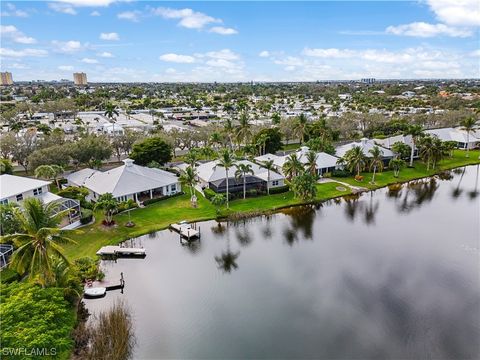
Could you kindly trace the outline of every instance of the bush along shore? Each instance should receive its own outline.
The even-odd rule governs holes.
[[[413,167],[403,167],[396,177],[393,170],[387,170],[375,173],[375,183],[371,183],[372,173],[366,172],[362,173],[363,181],[357,181],[353,175],[346,177],[333,177],[315,185],[316,191],[314,198],[306,200],[296,197],[292,191],[243,199],[231,200],[228,210],[225,204],[215,205],[202,195],[197,193],[197,207],[192,207],[189,192],[153,203],[145,207],[132,210],[129,214],[125,212],[115,215],[115,226],[107,227],[102,225],[103,216],[101,212],[95,211],[95,217],[96,221],[90,225],[83,227],[79,233],[71,236],[77,243],[65,245],[66,254],[69,258],[74,259],[86,256],[94,257],[96,252],[101,246],[117,244],[128,239],[165,229],[171,224],[184,220],[194,222],[216,219],[235,219],[271,213],[288,207],[315,203],[351,194],[352,192],[373,190],[394,184],[432,176],[456,168],[480,163],[480,150],[470,151],[470,157],[466,157],[464,151],[456,150],[451,157],[447,157],[438,164],[435,169],[428,169],[424,163],[416,161]],[[135,223],[134,227],[125,227],[129,220]]]

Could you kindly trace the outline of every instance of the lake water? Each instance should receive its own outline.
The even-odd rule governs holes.
[[[135,359],[219,359],[242,358],[363,359],[480,359],[480,251],[480,198],[474,190],[478,189],[478,166],[471,166],[451,173],[452,178],[428,180],[403,186],[400,191],[382,189],[353,198],[327,202],[316,208],[301,207],[273,215],[229,224],[212,221],[200,223],[202,239],[191,246],[182,246],[176,233],[163,231],[136,239],[148,250],[146,259],[120,259],[116,262],[102,262],[109,280],[118,280],[120,272],[124,273],[126,284],[123,295],[118,291],[109,292],[104,299],[84,300],[91,313],[105,309],[118,298],[124,299],[133,312],[137,342]]]

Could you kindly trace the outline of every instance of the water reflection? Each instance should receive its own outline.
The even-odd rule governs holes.
[[[471,166],[467,170],[432,180],[427,179],[325,203],[318,211],[314,206],[294,208],[275,215],[227,223],[202,222],[201,251],[179,246],[177,234],[164,231],[143,239],[149,255],[143,260],[121,259],[106,266],[107,280],[115,280],[124,271],[127,283],[124,294],[110,291],[104,299],[86,300],[89,310],[94,313],[106,307],[118,297],[126,298],[135,315],[135,330],[139,343],[133,358],[146,359],[194,358],[213,359],[248,358],[319,359],[479,359],[480,315],[480,283],[478,262],[479,212],[478,199],[471,202],[469,192],[478,192],[479,167]],[[462,189],[461,195],[452,202],[452,191],[456,188]]]
[[[476,199],[479,194],[478,186],[479,180],[479,176],[480,164],[479,164],[477,165],[476,166],[476,173],[474,186],[473,190],[469,191],[468,196],[469,194],[470,199]]]
[[[463,178],[465,174],[466,168],[462,168],[464,169],[461,169],[461,175],[458,181],[457,186],[453,189],[452,193],[452,197],[455,199],[459,197],[461,194],[463,190],[459,188],[462,182]]]

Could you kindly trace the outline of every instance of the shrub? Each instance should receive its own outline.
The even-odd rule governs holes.
[[[361,175],[356,175],[355,178],[356,181],[361,182],[363,181],[364,177]]]
[[[93,259],[89,257],[84,257],[78,259],[74,261],[74,266],[77,271],[79,275],[81,280],[84,281],[88,279],[93,279],[102,280],[104,277],[104,273],[100,269],[97,262]]]
[[[330,174],[334,177],[350,177],[352,173],[346,170],[335,170]]]
[[[15,271],[9,268],[4,268],[6,269],[1,270],[0,275],[0,279],[2,283],[9,283],[18,280],[20,280],[20,275]]]
[[[327,172],[322,175],[324,178],[328,178],[332,177],[332,173],[331,172]]]
[[[57,194],[59,196],[72,199],[80,200],[84,200],[85,198],[89,193],[88,189],[81,187],[69,186],[64,189],[60,190]]]
[[[205,198],[211,201],[211,200],[216,194],[212,189],[208,188],[204,189],[203,191]]]
[[[117,213],[118,213],[131,209],[137,208],[138,206],[138,205],[133,199],[129,199],[126,201],[122,202],[118,204]]]
[[[288,185],[284,185],[284,186],[272,188],[270,188],[270,194],[275,194],[284,193],[289,191],[289,187]]]
[[[90,223],[93,219],[93,211],[89,209],[83,209],[82,208],[81,213],[80,223],[83,225]]]

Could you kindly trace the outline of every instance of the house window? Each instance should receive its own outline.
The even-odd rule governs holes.
[[[8,199],[2,199],[4,200],[0,200],[0,205],[4,205],[8,204]]]
[[[272,186],[278,186],[279,185],[279,181],[278,180],[274,180],[273,182],[272,180]]]
[[[23,199],[23,194],[20,194],[16,195],[16,201],[19,202],[17,201],[22,201]]]
[[[33,194],[36,196],[42,194],[42,188],[38,188],[33,190]]]
[[[173,191],[171,192],[176,191],[176,184],[172,184],[171,187],[171,191]]]

